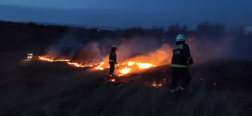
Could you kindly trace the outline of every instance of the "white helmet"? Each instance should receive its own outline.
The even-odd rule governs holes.
[[[113,48],[117,48],[114,44],[112,47]]]
[[[176,42],[183,41],[185,41],[185,38],[183,34],[179,34],[176,39]]]

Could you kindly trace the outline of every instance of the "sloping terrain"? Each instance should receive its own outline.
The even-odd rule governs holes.
[[[48,62],[35,59],[26,60],[26,54],[13,52],[12,54],[2,54],[1,67],[1,77],[0,86],[1,90],[0,94],[1,98],[1,115],[169,115],[240,115],[244,115],[250,111],[252,100],[250,78],[252,74],[250,71],[252,62],[248,61],[218,59],[212,60],[208,62],[197,64],[197,62],[193,65],[189,67],[192,77],[192,81],[188,89],[188,94],[180,102],[176,102],[176,96],[169,94],[169,88],[171,75],[170,66],[161,66],[147,70],[138,74],[133,74],[124,78],[133,78],[133,82],[121,85],[115,84],[104,80],[103,77],[107,76],[108,70],[100,71],[89,71],[89,68],[78,68],[70,66],[63,62]],[[150,87],[153,82],[157,82],[163,79],[167,79],[166,84],[158,88],[154,87]]]
[[[22,40],[22,38],[16,38],[19,42],[13,45],[11,40],[6,36],[2,39],[1,48],[7,49],[1,52],[0,63],[0,116],[14,116],[18,115],[31,116],[37,115],[38,116],[91,115],[127,116],[132,115],[147,116],[151,115],[188,116],[209,116],[220,115],[237,116],[252,115],[252,96],[251,92],[252,62],[250,61],[226,59],[221,58],[205,59],[201,62],[197,62],[189,67],[192,78],[191,84],[188,88],[188,92],[186,96],[180,97],[170,94],[169,89],[171,74],[170,66],[168,65],[151,68],[142,72],[122,77],[133,81],[127,84],[114,84],[103,79],[108,73],[108,69],[101,71],[90,71],[90,68],[81,68],[73,67],[64,62],[51,62],[41,61],[35,58],[31,59],[26,58],[28,52],[34,52],[39,50],[41,46],[47,46],[47,42],[43,43],[39,40],[29,41]],[[167,81],[159,88],[151,86],[154,82],[163,82],[164,78]],[[19,47],[14,46],[19,45]]]

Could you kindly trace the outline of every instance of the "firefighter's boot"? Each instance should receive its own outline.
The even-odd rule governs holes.
[[[109,74],[108,76],[108,80],[109,80],[113,79],[113,75]]]

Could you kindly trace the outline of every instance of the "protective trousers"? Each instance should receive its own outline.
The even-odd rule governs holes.
[[[110,70],[109,74],[112,75],[114,71],[115,63],[113,62],[108,63],[110,64]]]
[[[187,68],[172,68],[172,74],[171,85],[171,89],[176,89],[176,88],[180,82],[179,88],[181,89],[185,89],[189,84],[191,80],[191,77],[189,73]]]

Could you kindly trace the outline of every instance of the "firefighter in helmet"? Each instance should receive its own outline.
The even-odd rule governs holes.
[[[181,91],[185,91],[186,88],[189,84],[191,80],[191,79],[190,75],[188,71],[187,64],[193,64],[193,60],[190,54],[190,50],[188,45],[185,43],[185,39],[184,35],[180,34],[179,34],[176,39],[176,45],[173,50],[173,54],[171,67],[172,71],[171,88],[170,92],[175,92],[177,87],[178,86],[178,90]],[[179,87],[178,85],[179,83],[180,83]]]
[[[117,47],[114,45],[113,45],[109,55],[109,61],[110,67],[109,78],[112,78],[113,76],[113,75],[115,64],[117,64],[116,59],[116,53]]]

